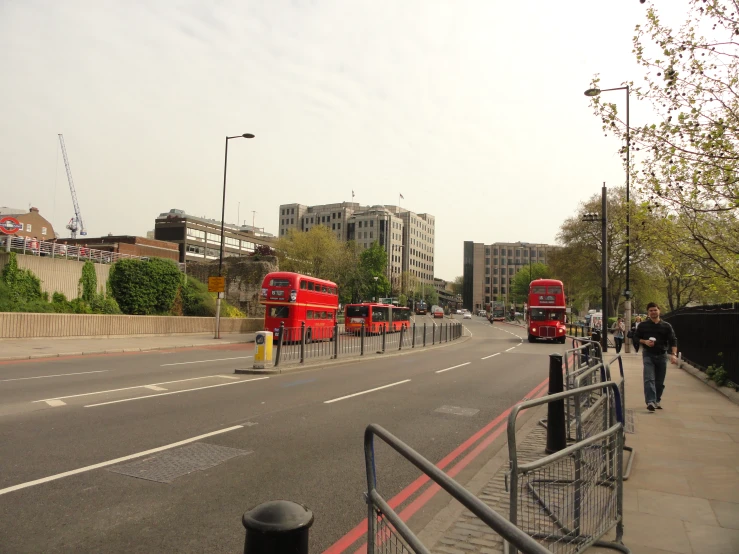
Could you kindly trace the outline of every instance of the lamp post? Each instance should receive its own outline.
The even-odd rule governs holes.
[[[602,296],[602,313],[601,336],[601,343],[603,352],[607,352],[608,314],[608,280],[607,265],[608,261],[607,254],[607,190],[604,182],[602,189],[602,199],[601,214],[593,213],[587,213],[583,215],[583,221],[601,221],[601,227],[602,254],[601,258],[602,268],[601,274]]]
[[[630,289],[630,122],[629,118],[630,88],[627,84],[626,86],[606,89],[602,89],[594,88],[586,90],[584,94],[589,97],[597,96],[602,92],[621,90],[626,92],[626,181],[626,201],[627,205],[626,220],[626,280],[625,289],[623,293],[625,298],[624,307],[624,315],[627,327],[630,328],[632,307],[631,302],[632,291]],[[630,340],[624,341],[626,354],[630,352]]]
[[[374,301],[378,302],[377,287],[378,276],[374,276],[373,278],[375,283],[374,288],[375,295],[374,296]]]
[[[246,133],[236,136],[226,136],[225,145],[224,171],[223,182],[222,216],[221,221],[220,245],[219,260],[219,269],[218,276],[222,278],[222,269],[224,249],[224,231],[225,209],[226,188],[227,176],[228,141],[237,138],[245,138],[249,139],[254,138],[255,134]],[[215,339],[220,339],[220,317],[221,299],[224,292],[218,292],[216,302],[216,320]]]

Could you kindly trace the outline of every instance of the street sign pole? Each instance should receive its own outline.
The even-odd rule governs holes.
[[[216,277],[209,277],[208,282],[208,292],[217,292],[215,322],[215,339],[220,339],[220,323],[221,301],[225,291],[225,278],[220,276]]]

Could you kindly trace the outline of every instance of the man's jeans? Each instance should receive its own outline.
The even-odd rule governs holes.
[[[665,388],[664,383],[666,375],[667,363],[667,358],[665,354],[659,355],[652,355],[643,353],[643,368],[644,390],[645,400],[647,404],[661,401],[662,394]]]

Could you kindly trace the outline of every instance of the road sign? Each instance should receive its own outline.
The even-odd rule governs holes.
[[[225,292],[225,277],[208,277],[208,292],[215,292],[220,293]]]
[[[0,231],[6,234],[14,234],[23,228],[23,224],[16,219],[9,216],[7,216],[0,219]]]

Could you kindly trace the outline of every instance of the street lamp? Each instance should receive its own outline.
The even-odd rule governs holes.
[[[222,209],[219,258],[219,269],[218,276],[222,278],[222,269],[224,249],[224,231],[225,209],[226,188],[227,176],[228,142],[229,140],[237,138],[245,138],[250,139],[255,137],[255,134],[246,133],[236,136],[226,136],[225,145],[224,173],[223,180],[223,192]],[[220,339],[220,318],[221,298],[222,292],[217,292],[216,309],[216,323],[215,338]]]
[[[602,92],[621,90],[626,91],[626,155],[627,159],[626,170],[626,201],[627,205],[626,222],[626,280],[625,289],[623,293],[625,298],[624,307],[624,315],[627,325],[631,326],[631,313],[632,309],[631,302],[632,291],[630,289],[630,122],[629,118],[630,88],[627,84],[626,86],[606,89],[590,88],[583,93],[589,97],[593,97],[597,96]],[[625,341],[625,352],[630,353],[630,341]]]
[[[587,213],[583,215],[583,221],[587,221],[591,222],[600,221],[601,225],[602,256],[601,257],[602,269],[601,274],[602,296],[602,313],[601,336],[601,343],[603,352],[607,352],[608,314],[608,298],[607,249],[607,190],[604,182],[602,189],[602,199],[601,214],[593,213]]]
[[[373,277],[375,283],[374,290],[375,293],[374,298],[375,301],[378,301],[377,288],[378,275]]]

